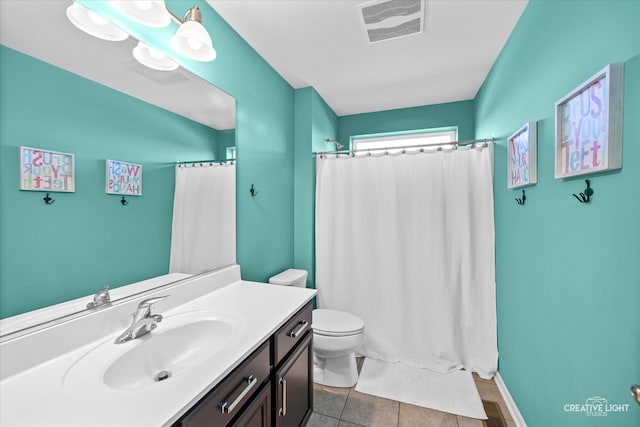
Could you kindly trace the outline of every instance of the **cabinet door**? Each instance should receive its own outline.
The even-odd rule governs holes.
[[[192,408],[187,413],[176,425],[183,427],[217,427],[229,425],[238,415],[253,397],[263,383],[268,383],[270,371],[269,357],[270,349],[269,340],[262,345],[198,403]]]
[[[263,388],[250,405],[244,410],[242,414],[233,424],[234,427],[269,427],[271,424],[271,383],[267,383]]]
[[[306,337],[301,341],[297,349],[287,358],[276,372],[274,384],[276,409],[273,416],[276,427],[298,427],[305,424],[311,414],[313,405],[312,362],[312,332],[308,332]]]

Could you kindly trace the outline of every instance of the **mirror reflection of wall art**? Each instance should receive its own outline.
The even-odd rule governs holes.
[[[106,193],[110,194],[140,196],[142,195],[142,165],[114,160],[106,160]]]
[[[508,188],[516,188],[537,183],[537,135],[536,122],[532,120],[508,138]]]
[[[560,100],[555,105],[555,178],[563,178],[621,168],[622,164],[622,126],[623,94],[623,63],[610,64]]]
[[[53,192],[75,192],[74,158],[73,154],[21,146],[20,149],[20,190],[42,191]]]

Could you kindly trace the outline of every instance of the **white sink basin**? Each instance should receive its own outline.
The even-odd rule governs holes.
[[[237,313],[217,310],[203,310],[183,313],[171,316],[166,316],[154,331],[137,339],[121,344],[114,344],[113,337],[91,350],[78,360],[67,372],[63,381],[65,389],[73,393],[88,393],[88,387],[105,387],[117,390],[135,389],[153,386],[180,376],[192,369],[212,360],[219,353],[240,339],[246,327],[245,319]]]

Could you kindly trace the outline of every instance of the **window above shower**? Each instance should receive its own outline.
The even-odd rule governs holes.
[[[386,152],[390,154],[400,152],[404,150],[408,152],[423,149],[430,146],[448,148],[453,148],[453,144],[457,139],[457,128],[439,128],[435,129],[426,129],[414,131],[397,132],[365,135],[353,136],[351,139],[351,149],[357,151],[364,151],[372,153],[379,153]]]

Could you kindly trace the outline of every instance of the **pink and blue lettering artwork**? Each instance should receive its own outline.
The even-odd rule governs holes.
[[[514,188],[534,184],[537,182],[537,141],[536,122],[528,122],[525,126],[508,138],[508,188]]]
[[[140,196],[142,195],[142,165],[114,160],[106,160],[106,193],[110,194]]]
[[[556,149],[556,161],[557,175],[564,176],[578,175],[605,170],[608,166],[608,139],[609,131],[608,98],[608,80],[605,75],[593,82],[571,98],[559,106],[558,115],[560,130],[558,145]]]
[[[74,166],[74,154],[21,146],[20,149],[20,190],[56,192],[75,192]]]

